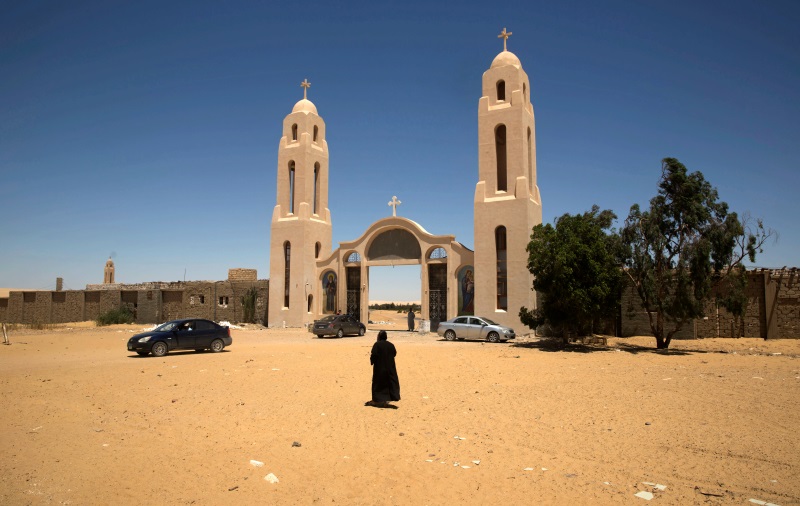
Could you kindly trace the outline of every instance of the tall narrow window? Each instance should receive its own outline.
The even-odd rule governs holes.
[[[315,125],[313,129],[313,142],[315,142],[315,144],[318,140],[318,126]]]
[[[523,83],[523,103],[527,103],[528,99],[527,98],[527,87],[526,83]]]
[[[292,141],[297,141],[297,124],[293,124],[292,127]]]
[[[290,261],[291,249],[290,242],[286,241],[284,244],[285,273],[284,282],[284,307],[288,308],[290,299],[289,297],[290,291]]]
[[[497,264],[497,310],[508,310],[507,293],[507,257],[506,234],[506,228],[500,225],[495,231],[496,252]]]
[[[496,157],[497,163],[497,191],[507,191],[507,168],[506,127],[502,124],[496,127],[495,132]]]
[[[313,295],[309,294],[308,297],[307,312],[310,313],[312,312],[312,309]]]
[[[321,244],[318,242],[316,242],[315,247],[315,258],[319,259],[319,255],[321,250]]]
[[[527,143],[528,165],[528,176],[529,188],[532,195],[533,191],[533,185],[534,183],[533,178],[532,159],[533,161],[532,144],[532,133],[530,127],[527,130]]]
[[[319,186],[320,168],[320,164],[317,162],[314,167],[314,177],[313,210],[313,214],[318,214],[319,206]]]
[[[290,160],[289,165],[289,213],[292,214],[294,213],[295,196],[295,162]]]
[[[497,97],[497,101],[505,101],[505,84],[504,80],[499,80],[496,85]]]

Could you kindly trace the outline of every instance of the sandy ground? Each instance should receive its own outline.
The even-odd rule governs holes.
[[[0,346],[0,394],[4,426],[0,436],[0,504],[499,504],[649,504],[633,494],[646,490],[661,504],[749,504],[752,498],[782,505],[800,503],[800,341],[763,341],[759,339],[676,341],[668,355],[654,351],[653,338],[610,339],[607,347],[569,347],[563,351],[533,337],[506,344],[442,341],[434,334],[389,332],[397,348],[402,398],[396,410],[363,407],[370,395],[369,351],[376,335],[318,340],[302,329],[234,329],[234,344],[222,353],[173,352],[161,359],[128,354],[124,343],[141,325],[96,328],[82,324],[59,326],[49,330],[14,330],[10,346]],[[272,472],[279,483],[264,480]],[[662,491],[645,482],[667,486]]]

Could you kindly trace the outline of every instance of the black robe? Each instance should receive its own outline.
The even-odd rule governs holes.
[[[395,362],[396,350],[393,344],[385,340],[379,340],[374,344],[371,352],[370,361],[373,367],[372,388],[372,400],[377,402],[400,401],[400,387]]]

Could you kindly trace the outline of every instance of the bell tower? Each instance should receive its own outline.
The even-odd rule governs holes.
[[[519,333],[523,330],[518,314],[521,306],[531,309],[536,308],[536,298],[532,288],[533,277],[527,269],[527,247],[533,227],[542,222],[541,200],[537,183],[534,116],[530,96],[530,81],[517,56],[507,50],[507,39],[512,34],[504,29],[498,37],[503,39],[504,50],[495,57],[490,68],[483,75],[478,115],[479,157],[479,175],[474,198],[475,284],[475,313],[512,327]]]
[[[115,284],[115,267],[113,261],[110,256],[105,265],[104,270],[104,279],[103,284]]]
[[[308,81],[300,83],[304,90],[304,98],[296,103],[291,112],[283,121],[283,133],[279,143],[277,177],[277,196],[271,223],[269,302],[268,326],[299,327],[311,322],[317,306],[321,301],[316,274],[316,260],[331,253],[332,226],[328,202],[328,150],[325,138],[325,124],[313,103],[307,99]]]

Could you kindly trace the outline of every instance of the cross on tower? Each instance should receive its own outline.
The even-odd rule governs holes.
[[[401,204],[401,201],[398,200],[396,196],[393,196],[391,201],[387,204],[393,207],[393,215],[394,217],[398,216],[396,214],[397,206]]]
[[[305,80],[301,83],[301,87],[305,88],[304,89],[304,100],[307,99],[307,90],[311,85],[311,83],[306,80],[308,79],[303,79]]]
[[[507,51],[507,40],[512,34],[512,32],[506,32],[506,28],[504,26],[503,30],[499,36],[498,34],[498,38],[503,38],[504,44],[504,51]]]

